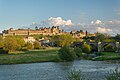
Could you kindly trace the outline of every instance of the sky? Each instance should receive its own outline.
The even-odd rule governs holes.
[[[112,35],[119,34],[120,34],[119,29],[120,31],[120,0],[0,0],[0,31],[3,31],[4,29],[15,28],[34,28],[35,26],[42,27],[60,26],[60,28],[65,30],[66,31],[70,31],[75,29],[78,30],[87,30],[92,33],[96,32],[97,31],[103,33],[108,33]]]

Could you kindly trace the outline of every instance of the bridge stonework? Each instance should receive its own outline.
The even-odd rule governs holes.
[[[90,45],[93,44],[97,47],[98,51],[99,52],[104,51],[105,46],[108,45],[112,45],[116,50],[116,52],[120,52],[120,43],[118,42],[88,42],[86,43]]]
[[[90,45],[96,47],[98,52],[100,52],[104,51],[105,46],[108,45],[112,45],[115,49],[116,51],[114,52],[120,52],[120,43],[118,42],[85,42],[85,43]],[[81,42],[77,43],[76,43],[72,46],[74,47],[78,46],[82,46],[83,43]]]

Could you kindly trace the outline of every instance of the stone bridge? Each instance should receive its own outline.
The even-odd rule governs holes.
[[[118,42],[86,42],[84,43],[88,44],[97,49],[98,52],[104,51],[105,46],[110,45],[114,47],[116,52],[120,52],[120,43]],[[82,46],[83,42],[78,42],[76,43],[75,43],[72,45],[73,47],[78,46]]]

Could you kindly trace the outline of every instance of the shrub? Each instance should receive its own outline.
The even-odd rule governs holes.
[[[82,49],[78,47],[75,47],[74,50],[76,54],[77,57],[81,57],[82,55]]]
[[[67,80],[86,80],[83,74],[81,74],[81,71],[77,71],[74,69],[75,70],[71,70],[68,74]]]
[[[26,46],[28,50],[34,49],[33,48],[33,44],[29,42],[27,42]]]
[[[35,41],[33,45],[34,45],[34,49],[40,49],[40,43],[36,41]]]
[[[8,54],[8,51],[6,51],[2,49],[0,49],[0,54]]]
[[[76,55],[73,48],[69,48],[71,47],[64,45],[66,46],[64,46],[60,49],[58,54],[59,54],[60,59],[66,61],[73,61],[76,57]]]
[[[112,71],[108,72],[109,75],[105,77],[106,79],[107,80],[120,80],[120,70],[119,72],[117,67],[115,70],[110,70]]]
[[[97,56],[101,56],[103,54],[100,52],[95,52],[93,53]]]
[[[91,51],[91,46],[87,44],[83,44],[81,48],[82,48],[82,51],[86,53],[90,53]]]

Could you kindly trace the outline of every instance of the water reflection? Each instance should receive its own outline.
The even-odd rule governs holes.
[[[90,80],[103,80],[104,77],[110,69],[115,69],[116,67],[120,68],[120,64],[109,63],[100,61],[93,61],[81,60],[77,60],[79,61],[69,62],[51,62],[41,63],[25,64],[9,65],[0,65],[0,80],[65,80],[68,74],[68,73],[70,70],[76,68],[74,69],[80,70],[88,77],[89,77]]]

